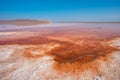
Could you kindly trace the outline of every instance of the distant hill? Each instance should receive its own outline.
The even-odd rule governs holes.
[[[21,26],[28,26],[32,25],[45,24],[49,24],[50,22],[51,21],[43,20],[38,20],[24,19],[18,19],[14,20],[0,20],[0,24],[7,24]]]

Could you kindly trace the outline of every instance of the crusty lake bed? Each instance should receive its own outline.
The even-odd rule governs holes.
[[[120,46],[120,23],[50,23],[52,24],[22,26],[3,24],[5,25],[0,25],[0,80],[119,80],[120,78]]]

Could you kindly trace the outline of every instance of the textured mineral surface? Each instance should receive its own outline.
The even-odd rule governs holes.
[[[99,23],[95,24],[91,23],[61,23],[57,23],[59,24],[36,26],[37,27],[27,26],[25,29],[24,27],[18,28],[11,28],[13,29],[7,28],[0,28],[0,80],[119,80],[120,78],[120,46],[120,24],[116,24],[108,23],[110,24],[103,23],[105,24]]]

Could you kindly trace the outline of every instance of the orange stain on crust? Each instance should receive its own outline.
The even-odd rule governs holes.
[[[108,58],[110,57],[112,52],[119,50],[115,47],[111,46],[107,43],[106,43],[107,41],[98,40],[96,41],[87,40],[81,43],[81,44],[65,43],[60,43],[59,42],[60,46],[54,48],[49,51],[45,52],[46,53],[41,54],[41,50],[46,51],[47,49],[48,48],[44,49],[43,48],[37,45],[34,45],[34,47],[29,47],[29,45],[27,49],[26,47],[23,52],[23,56],[27,58],[32,59],[40,58],[46,55],[54,57],[53,58],[54,62],[52,67],[59,73],[69,73],[74,75],[79,74],[87,70],[89,70],[93,72],[94,73],[98,73],[96,74],[100,73],[99,69],[99,65],[101,65],[95,60],[99,60],[103,61],[108,62]],[[38,54],[34,54],[31,52],[33,52],[36,51],[38,52]],[[53,45],[52,43],[51,47]]]
[[[99,62],[98,64],[97,60],[105,61],[108,61],[108,59],[113,51],[117,51],[118,49],[115,47],[111,46],[105,42],[109,41],[109,40],[111,36],[112,35],[108,35],[104,36],[101,30],[101,35],[97,35],[97,31],[95,36],[91,34],[90,34],[89,30],[85,32],[85,30],[84,33],[86,34],[82,35],[84,34],[78,29],[73,32],[73,30],[67,32],[67,30],[63,31],[58,31],[60,33],[55,33],[56,31],[49,35],[45,35],[39,36],[41,33],[36,34],[37,36],[32,36],[28,38],[22,37],[24,38],[19,39],[18,40],[16,36],[16,38],[11,40],[11,39],[6,38],[6,41],[2,41],[1,39],[0,44],[6,45],[5,44],[33,44],[37,47],[29,47],[29,45],[28,46],[23,52],[23,56],[26,58],[34,59],[43,57],[44,55],[48,55],[53,57],[54,58],[54,62],[53,67],[57,72],[62,73],[79,74],[87,70],[90,70],[95,73],[99,73]],[[60,46],[53,49],[47,53],[47,52],[44,53],[46,54],[41,54],[40,49],[41,49],[37,44],[41,45],[46,44],[47,44],[54,42],[61,45]],[[37,54],[33,54],[34,51],[38,51],[38,53]],[[46,31],[45,33],[49,33],[49,30],[48,32]],[[74,32],[74,36],[73,34]],[[47,50],[43,50],[45,51]]]
[[[39,48],[38,49],[33,47],[29,48],[26,48],[23,53],[23,56],[29,58],[39,58],[44,56],[45,55],[41,54],[40,55]],[[34,51],[38,51],[38,54],[34,55],[31,53]]]
[[[53,68],[60,73],[64,73],[65,71],[65,73],[78,74],[87,70],[90,70],[95,73],[99,73],[98,67],[99,69],[99,63],[96,62],[97,59],[101,59],[103,61],[107,61],[107,59],[113,51],[117,51],[118,49],[115,47],[109,46],[108,44],[100,42],[87,42],[87,43],[80,45],[70,44],[72,45],[68,44],[70,45],[63,45],[52,50],[50,54],[53,56],[54,56],[54,60],[57,61],[53,64]]]

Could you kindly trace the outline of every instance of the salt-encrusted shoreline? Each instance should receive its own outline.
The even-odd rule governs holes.
[[[120,78],[120,67],[119,69],[120,63],[120,51],[113,52],[112,54],[113,55],[109,57],[109,62],[104,62],[98,59],[97,62],[99,62],[99,68],[100,73],[94,73],[88,70],[87,70],[83,73],[79,75],[73,75],[69,73],[60,74],[55,71],[52,67],[52,64],[55,62],[52,57],[45,55],[40,58],[34,59],[31,60],[31,59],[23,57],[22,52],[23,54],[22,50],[27,47],[34,47],[34,45],[28,45],[30,46],[25,45],[21,45],[18,44],[14,45],[0,45],[0,80],[49,80],[47,79],[54,80],[119,80]],[[112,46],[116,46],[119,47],[120,45],[120,38],[116,38],[115,40],[110,41],[110,44],[112,44]],[[43,51],[45,49],[50,50],[53,45],[44,45]]]

